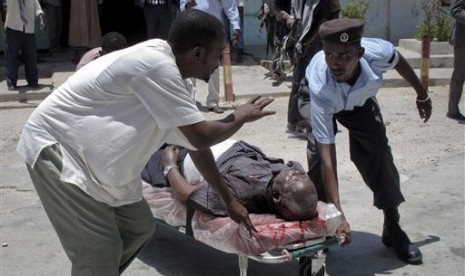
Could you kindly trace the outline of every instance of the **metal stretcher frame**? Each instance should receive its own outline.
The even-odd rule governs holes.
[[[343,243],[344,238],[333,235],[333,236],[311,239],[294,243],[285,246],[281,248],[277,248],[271,252],[266,252],[256,256],[242,254],[238,254],[239,264],[240,276],[247,276],[248,263],[248,259],[251,259],[261,263],[270,264],[277,264],[289,262],[293,260],[298,260],[300,268],[299,273],[300,276],[321,276],[325,275],[325,261],[326,255],[322,252],[329,248]],[[177,227],[168,224],[163,220],[154,217],[155,222],[159,224],[176,230],[186,235],[186,227],[182,226]]]

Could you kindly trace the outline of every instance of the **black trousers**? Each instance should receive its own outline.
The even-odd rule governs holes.
[[[353,111],[343,111],[335,114],[334,119],[349,130],[350,154],[352,162],[353,161],[367,186],[373,191],[373,201],[375,206],[380,209],[396,207],[405,201],[400,189],[400,181],[398,171],[394,163],[391,151],[386,134],[386,130],[379,107],[375,98],[367,99],[365,106],[355,107]],[[314,182],[317,188],[319,200],[326,201],[321,174],[321,160],[318,151],[318,147],[313,134],[309,133],[307,148],[307,154],[309,170],[309,175]]]

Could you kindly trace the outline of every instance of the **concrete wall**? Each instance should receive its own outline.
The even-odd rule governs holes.
[[[244,34],[245,48],[248,45],[266,45],[266,31],[264,28],[260,30],[259,26],[259,22],[257,16],[260,4],[261,4],[261,0],[245,0],[244,3]]]
[[[383,38],[397,44],[399,39],[404,38],[413,38],[416,31],[416,28],[424,13],[421,7],[421,0],[375,0],[370,2],[370,7],[367,13],[367,24],[365,28],[365,35],[367,36]],[[342,0],[341,5],[351,2],[349,0]]]
[[[421,5],[422,0],[371,0],[369,9],[367,13],[367,24],[365,30],[366,36],[383,38],[392,42],[397,45],[399,39],[404,38],[413,38],[419,21],[424,14]],[[244,26],[245,24],[244,39],[246,45],[265,45],[266,34],[264,28],[260,34],[258,24],[257,13],[261,0],[246,0],[244,10]],[[340,0],[342,7],[351,1],[350,0]]]

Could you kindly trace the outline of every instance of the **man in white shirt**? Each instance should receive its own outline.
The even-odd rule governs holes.
[[[6,67],[7,71],[6,76],[8,90],[15,90],[17,86],[18,70],[20,63],[18,57],[21,53],[25,62],[25,73],[28,86],[34,88],[38,87],[37,53],[34,33],[35,29],[35,20],[36,16],[39,18],[41,31],[45,28],[43,17],[43,12],[38,0],[7,0],[7,10],[5,22],[5,41]]]
[[[246,210],[231,194],[219,173],[209,147],[230,137],[244,124],[275,113],[271,111],[262,110],[274,99],[257,97],[236,108],[233,113],[218,121],[205,121],[182,80],[188,78],[196,78],[208,81],[210,75],[219,65],[219,58],[224,46],[224,30],[221,22],[209,14],[196,10],[190,10],[179,14],[173,23],[167,41],[154,39],[102,56],[75,73],[40,104],[26,123],[17,147],[18,151],[24,158],[36,190],[68,256],[72,262],[72,275],[120,275],[151,238],[153,233],[153,217],[146,201],[142,199],[141,182],[141,172],[152,154],[164,143],[178,144],[192,150],[191,157],[199,170],[208,182],[220,194],[232,219],[245,225],[251,232],[254,228]]]

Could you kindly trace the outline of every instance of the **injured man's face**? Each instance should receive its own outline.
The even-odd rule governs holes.
[[[318,201],[316,189],[313,182],[312,182],[303,168],[298,162],[289,161],[286,168],[283,169],[275,178],[272,184],[272,197],[277,215],[286,220],[291,221],[300,221],[313,219],[317,214],[317,203]]]

